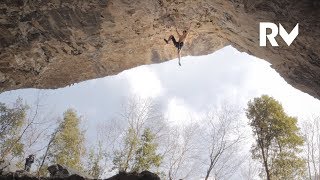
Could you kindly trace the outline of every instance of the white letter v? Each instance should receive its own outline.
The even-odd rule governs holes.
[[[297,36],[299,33],[299,23],[297,23],[297,24],[294,28],[290,33],[289,35],[287,32],[279,22],[279,33],[280,35],[287,44],[289,47],[293,41]]]

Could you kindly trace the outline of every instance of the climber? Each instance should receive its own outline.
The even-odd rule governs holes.
[[[184,30],[182,35],[180,35],[176,27],[176,31],[178,35],[179,39],[177,42],[174,36],[172,35],[169,36],[168,40],[164,39],[164,41],[168,44],[171,39],[174,45],[177,49],[179,61],[179,66],[181,66],[180,60],[181,58],[181,52],[182,48],[185,43],[187,36],[189,33],[189,29],[190,31],[191,23],[189,27],[187,30]]]
[[[30,172],[31,166],[34,161],[34,155],[33,154],[29,155],[26,159],[25,166],[25,171]]]

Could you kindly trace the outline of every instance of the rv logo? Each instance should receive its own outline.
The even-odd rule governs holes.
[[[279,22],[279,29],[276,24],[268,22],[261,22],[259,27],[260,39],[260,46],[266,46],[267,40],[268,39],[272,46],[279,46],[275,38],[278,34],[279,33],[282,38],[286,43],[289,47],[291,44],[298,35],[299,33],[299,24],[296,24],[296,25],[290,33],[287,33],[287,32],[281,24]],[[267,30],[268,28],[271,29],[271,33],[267,35]]]

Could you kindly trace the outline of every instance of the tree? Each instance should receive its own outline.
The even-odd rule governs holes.
[[[129,171],[136,172],[140,172],[144,170],[148,170],[152,167],[159,167],[161,163],[162,157],[156,153],[158,145],[155,142],[155,134],[147,127],[141,137],[137,137],[133,130],[129,129],[125,139],[125,148],[121,151],[115,151],[113,162],[115,166],[115,169],[117,169],[121,172],[122,171],[126,172]]]
[[[50,150],[51,146],[55,139],[58,132],[58,128],[50,135],[48,144],[47,145],[45,148],[45,152],[43,156],[39,162],[38,160],[39,164],[39,165],[37,173],[38,179],[40,176],[44,176],[46,174],[47,166],[48,166],[45,162],[48,156],[48,154]]]
[[[88,165],[87,169],[89,176],[90,174],[93,178],[97,179],[102,175],[103,171],[103,170],[100,164],[100,161],[103,157],[101,146],[99,141],[99,145],[97,151],[95,149],[91,148],[90,151],[88,155]]]
[[[239,149],[239,145],[245,138],[244,134],[241,130],[240,110],[234,106],[226,104],[222,104],[221,106],[209,111],[203,121],[204,127],[202,131],[202,146],[206,151],[202,153],[203,155],[203,161],[206,169],[205,180],[212,178],[217,179],[229,179],[235,172],[240,166],[244,161],[244,159],[241,155]]]
[[[41,96],[40,90],[37,94],[36,101],[30,106],[25,103],[23,103],[21,98],[18,98],[11,108],[3,103],[0,103],[1,110],[0,115],[0,154],[0,160],[4,159],[8,159],[11,163],[22,169],[24,166],[25,158],[31,154],[35,154],[36,156],[43,151],[43,142],[47,139],[46,136],[47,134],[53,126],[47,113],[46,115],[42,114],[41,109],[42,105],[40,104]],[[37,163],[38,158],[36,158]]]
[[[44,145],[48,138],[48,136],[57,124],[51,116],[50,117],[51,113],[45,113],[46,109],[44,105],[40,103],[43,97],[40,89],[37,94],[35,102],[31,105],[28,110],[27,119],[23,129],[24,129],[21,134],[21,143],[22,141],[24,150],[22,156],[18,158],[17,167],[24,168],[25,158],[31,154],[34,154],[36,157],[36,164],[39,163],[39,156],[44,149],[43,145]]]
[[[309,179],[314,179],[319,180],[320,178],[320,116],[315,116],[308,120],[303,124],[303,132],[305,139],[305,143],[306,147],[305,151],[307,159],[308,175]]]
[[[241,171],[240,170],[242,179],[247,180],[256,180],[259,176],[260,167],[259,166],[259,162],[256,162],[258,161],[252,159],[249,154],[246,159],[244,163],[242,164]]]
[[[161,163],[162,158],[157,152],[157,143],[155,143],[155,134],[148,128],[146,128],[141,136],[142,137],[137,137],[133,130],[129,128],[126,138],[125,147],[124,151],[117,151],[114,157],[113,162],[116,167],[120,171],[127,171],[140,172],[144,170],[148,170],[152,167],[159,167]]]
[[[156,142],[163,128],[162,124],[163,120],[163,116],[157,107],[153,100],[148,99],[132,98],[124,105],[121,112],[117,118],[116,118],[118,122],[122,122],[122,126],[124,127],[118,137],[122,137],[114,143],[118,143],[118,147],[114,149],[113,156],[113,166],[112,170],[124,171],[124,172],[140,170],[141,168],[135,163],[138,163],[137,159],[139,149],[142,153],[141,145],[143,144],[143,136],[148,128],[151,133],[154,139],[152,141]]]
[[[162,157],[156,152],[158,144],[154,142],[155,140],[155,135],[153,134],[149,128],[146,128],[140,140],[135,156],[135,163],[132,171],[139,172],[143,170],[148,170],[152,167],[159,167],[161,163]]]
[[[130,128],[126,134],[124,140],[124,147],[121,149],[115,151],[114,153],[113,162],[114,166],[113,169],[117,169],[120,172],[127,172],[128,170],[132,172],[133,168],[134,155],[137,150],[138,145],[139,141],[137,134],[134,130]]]
[[[50,154],[52,157],[54,162],[63,165],[79,170],[82,170],[81,157],[85,154],[84,143],[84,132],[81,131],[80,126],[80,119],[76,113],[74,109],[69,109],[64,113],[64,117],[58,128],[57,134],[56,134],[51,146],[50,150]]]
[[[199,140],[198,134],[200,134],[200,129],[198,123],[192,123],[185,125],[180,125],[177,127],[169,127],[170,130],[167,136],[167,139],[164,144],[166,148],[165,147],[164,151],[162,155],[163,159],[164,172],[166,172],[166,177],[162,178],[165,179],[173,180],[176,179],[193,179],[197,176],[197,172],[199,172],[199,164],[197,163],[198,157],[198,150],[197,143]]]
[[[248,102],[248,107],[246,110],[246,115],[249,120],[249,123],[252,128],[256,143],[252,147],[252,154],[254,159],[259,159],[262,163],[264,167],[267,179],[298,179],[303,176],[305,166],[305,162],[299,155],[302,146],[304,142],[303,138],[300,134],[297,125],[297,119],[286,114],[281,104],[273,98],[266,95],[260,97]]]
[[[8,155],[14,156],[13,157],[21,155],[23,152],[23,145],[21,142],[21,138],[26,130],[22,128],[26,122],[26,111],[30,108],[26,105],[22,103],[22,99],[18,98],[20,99],[17,99],[12,108],[8,107],[5,103],[0,103],[0,160],[4,160]]]

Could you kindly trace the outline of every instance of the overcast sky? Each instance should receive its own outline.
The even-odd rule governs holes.
[[[232,47],[228,46],[212,54],[206,56],[192,57],[184,57],[182,60],[182,67],[178,66],[177,59],[159,64],[141,66],[136,68],[125,71],[117,75],[83,82],[72,86],[54,90],[47,90],[25,89],[6,92],[0,94],[0,102],[11,103],[15,101],[19,96],[31,104],[35,101],[40,91],[41,97],[41,104],[44,104],[46,109],[50,109],[50,113],[54,116],[61,116],[66,109],[71,107],[77,110],[79,114],[83,116],[85,120],[83,123],[87,131],[88,138],[94,138],[98,122],[104,122],[115,116],[121,110],[121,106],[129,96],[139,96],[145,98],[155,98],[161,103],[167,116],[171,122],[178,123],[184,122],[192,117],[201,116],[204,111],[222,102],[227,101],[232,104],[236,104],[243,108],[245,108],[248,101],[253,98],[265,94],[272,96],[281,102],[288,114],[299,118],[299,122],[308,118],[314,114],[320,114],[320,101],[294,88],[283,80],[278,73],[273,70],[268,62],[238,51]]]
[[[245,53],[241,53],[230,46],[222,49],[210,55],[197,57],[184,57],[182,61],[182,66],[179,67],[176,59],[171,61],[159,64],[144,66],[139,67],[125,71],[117,75],[83,82],[72,86],[55,90],[41,90],[42,100],[49,107],[58,115],[70,107],[74,108],[89,121],[88,122],[91,128],[95,121],[108,121],[109,118],[119,111],[120,106],[126,99],[132,95],[146,97],[157,98],[163,105],[171,121],[180,121],[192,115],[197,115],[209,107],[226,100],[245,107],[247,102],[254,97],[264,94],[271,95],[282,103],[286,111],[291,115],[304,119],[313,114],[318,114],[320,107],[320,101],[312,97],[307,94],[295,89],[285,82],[270,66],[270,64],[265,61],[249,55]],[[21,90],[11,91],[0,94],[0,102],[11,103],[19,96],[31,103],[36,99],[39,90],[34,89],[23,89]]]
[[[84,82],[68,87],[55,90],[41,90],[41,103],[56,116],[61,116],[64,111],[70,107],[76,109],[79,114],[83,116],[85,120],[83,124],[87,130],[87,134],[91,139],[96,136],[95,130],[99,122],[107,121],[120,111],[121,106],[129,96],[139,96],[145,98],[155,98],[160,102],[170,121],[174,123],[178,124],[187,120],[192,116],[199,116],[210,107],[212,107],[222,102],[227,101],[245,108],[248,101],[253,98],[263,94],[267,94],[280,101],[289,115],[296,116],[300,122],[315,114],[320,115],[320,101],[294,88],[285,82],[270,66],[270,64],[265,61],[249,55],[245,53],[241,53],[230,46],[222,49],[210,55],[198,57],[184,57],[182,60],[182,67],[178,66],[177,59],[159,64],[143,66],[128,70],[116,75]],[[11,91],[0,94],[0,102],[13,103],[19,96],[32,105],[40,91],[32,88],[19,90]]]

